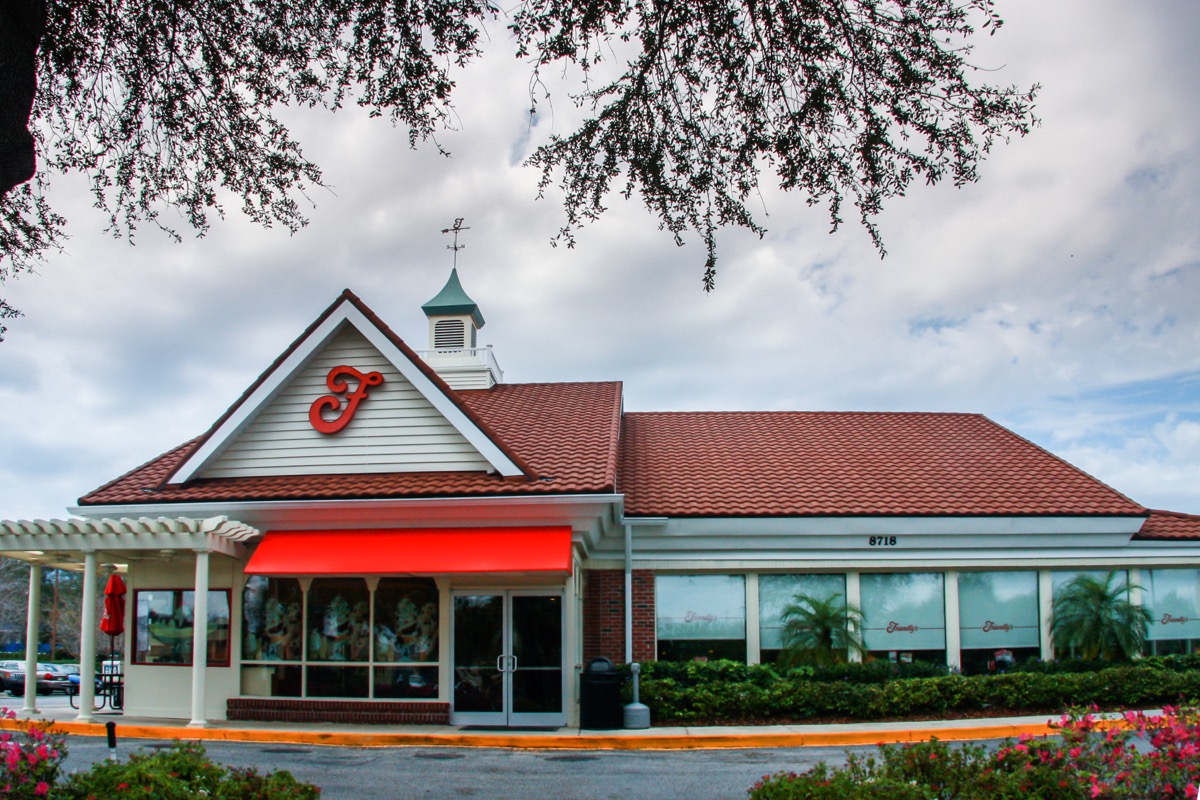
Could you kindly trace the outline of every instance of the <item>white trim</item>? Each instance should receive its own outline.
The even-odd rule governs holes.
[[[217,457],[300,370],[346,325],[354,326],[434,407],[480,454],[501,476],[519,477],[524,473],[406,354],[347,298],[343,298],[327,318],[288,354],[286,358],[266,375],[251,395],[240,402],[230,415],[170,476],[169,483],[182,483],[196,477]]]
[[[716,554],[709,558],[691,556],[676,558],[663,557],[659,554],[639,555],[635,549],[634,568],[670,572],[725,573],[733,571],[788,572],[844,572],[850,569],[883,572],[940,570],[952,569],[984,571],[1046,569],[1129,568],[1133,566],[1154,567],[1185,567],[1200,566],[1200,547],[1192,547],[1173,554],[1159,553],[1151,555],[1135,550],[1127,552],[1115,550],[1012,554],[950,552],[939,554],[918,554],[908,559],[864,559],[856,553],[766,555],[753,553],[731,559],[727,554]],[[620,569],[623,562],[606,554],[586,562],[585,569]]]
[[[941,536],[959,534],[979,534],[1025,536],[1076,534],[1124,536],[1126,540],[1141,529],[1146,518],[1142,516],[1075,516],[1071,515],[1041,516],[911,516],[738,517],[728,518],[654,518],[644,520],[628,516],[625,521],[635,526],[635,533],[665,538],[813,536],[867,536],[874,535]],[[654,529],[642,531],[643,526]]]

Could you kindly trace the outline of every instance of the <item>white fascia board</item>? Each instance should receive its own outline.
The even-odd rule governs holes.
[[[136,516],[168,516],[205,517],[221,514],[261,530],[278,529],[364,528],[380,526],[397,527],[444,527],[524,525],[570,525],[579,532],[593,531],[596,525],[603,531],[617,525],[623,494],[581,494],[571,495],[393,499],[265,501],[78,506],[67,509],[70,513],[89,518]]]
[[[655,552],[634,553],[634,568],[666,571],[725,572],[742,570],[764,572],[817,572],[821,571],[904,572],[939,571],[950,569],[984,571],[1059,569],[1064,570],[1126,568],[1200,568],[1200,543],[1189,543],[1171,554],[1135,549],[1098,548],[1088,551],[1045,551],[1041,552],[1011,551],[982,552],[952,551],[936,554],[910,554],[901,558],[864,558],[860,555],[833,551],[785,555],[764,552],[675,554]],[[590,569],[617,568],[624,566],[623,557],[613,551],[592,552],[586,567]]]
[[[624,520],[633,525],[635,537],[641,529],[648,535],[668,537],[813,536],[914,535],[940,536],[970,534],[1031,536],[1042,535],[1078,534],[1123,536],[1127,539],[1140,530],[1145,520],[1143,516],[964,516],[940,517],[918,516],[840,517],[672,518],[663,524],[660,518],[649,518],[644,526],[639,518],[629,517]]]
[[[374,324],[347,299],[335,310],[267,376],[256,389],[170,477],[172,483],[186,482],[194,477],[224,449],[254,418],[257,414],[309,361],[331,339],[346,325],[351,325],[371,343],[467,440],[499,474],[505,477],[523,476],[521,469]]]

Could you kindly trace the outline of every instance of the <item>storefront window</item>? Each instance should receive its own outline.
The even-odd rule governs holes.
[[[247,579],[243,597],[243,610],[244,624],[242,658],[247,661],[299,661],[302,656],[302,590],[296,578],[270,578],[263,576],[252,576]]]
[[[795,602],[796,596],[802,594],[821,599],[826,599],[841,594],[840,602],[845,603],[845,576],[840,574],[782,574],[776,575],[764,574],[759,577],[760,656],[762,663],[774,663],[784,647],[782,636],[784,623],[783,616],[784,608]]]
[[[425,662],[437,660],[439,619],[436,586],[429,580],[382,579],[375,594],[375,662]]]
[[[1005,671],[1017,662],[1038,657],[1040,653],[1038,587],[1037,572],[964,572],[958,577],[962,670],[969,674]]]
[[[745,579],[740,575],[660,575],[656,579],[658,659],[671,661],[728,659],[742,661],[746,660]]]
[[[945,663],[945,621],[943,575],[939,573],[907,573],[879,574],[869,573],[861,575],[861,606],[864,616],[864,643],[870,657],[903,662],[918,660]]]
[[[408,699],[418,698],[435,699],[438,695],[438,589],[432,579],[381,578],[372,594],[363,578],[313,579],[307,596],[307,623],[303,622],[305,613],[304,592],[298,579],[248,576],[243,597],[244,618],[242,692],[249,696]]]
[[[1052,572],[1052,598],[1057,599],[1068,584],[1078,576],[1086,575],[1103,582],[1109,574],[1107,570],[1066,570]],[[1056,659],[1074,658],[1078,656],[1073,647],[1064,647],[1056,644],[1054,648]],[[1128,576],[1126,570],[1117,570],[1113,585],[1114,589],[1123,590],[1128,586]]]
[[[369,659],[370,634],[369,615],[369,592],[365,581],[359,578],[314,579],[309,591],[306,639],[308,661],[364,662]]]
[[[1142,571],[1143,603],[1152,616],[1148,629],[1149,650],[1154,655],[1200,652],[1200,569],[1153,569]]]
[[[195,592],[190,590],[140,590],[135,593],[135,647],[133,661],[137,664],[159,664],[192,665],[193,659]],[[208,595],[207,646],[206,665],[211,666],[228,666],[230,662],[230,594],[228,590],[209,590]]]

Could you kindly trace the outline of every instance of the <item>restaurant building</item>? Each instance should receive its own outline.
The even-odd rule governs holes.
[[[1161,654],[1200,648],[1200,517],[1148,509],[981,415],[952,413],[624,412],[620,382],[506,384],[492,351],[476,341],[485,318],[452,273],[443,291],[422,307],[429,319],[428,350],[414,351],[351,291],[341,294],[205,433],[81,497],[68,520],[0,522],[0,553],[31,563],[30,639],[35,639],[41,570],[48,567],[83,570],[88,593],[114,569],[126,576],[125,710],[132,715],[191,720],[249,719],[555,727],[578,724],[579,672],[596,655],[619,661],[728,658],[769,663],[781,649],[782,608],[798,593],[844,596],[864,611],[867,658],[936,660],[974,673],[994,668],[998,658],[1055,657],[1048,617],[1055,590],[1079,572],[1116,570],[1153,614],[1149,650]],[[96,596],[84,596],[83,672],[93,669]],[[28,692],[25,711],[36,712],[36,695]]]

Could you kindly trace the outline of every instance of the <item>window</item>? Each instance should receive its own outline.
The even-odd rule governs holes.
[[[1108,574],[1108,570],[1073,570],[1069,571],[1056,571],[1052,573],[1052,600],[1058,598],[1067,585],[1076,577],[1082,575],[1087,575],[1097,579],[1102,582],[1106,579]],[[1072,647],[1066,647],[1055,644],[1054,655],[1056,659],[1074,658],[1078,655]],[[1128,586],[1128,573],[1124,570],[1117,570],[1112,587],[1116,590],[1121,590]]]
[[[1002,672],[1017,662],[1040,656],[1038,585],[1037,572],[965,572],[959,575],[959,599],[962,669],[967,673]]]
[[[438,677],[439,614],[437,589],[430,581],[387,578],[381,581],[375,593],[374,642],[374,678],[375,696],[393,698],[436,697]]]
[[[746,633],[745,578],[740,575],[661,575],[656,578],[656,592],[658,659],[670,661],[727,659],[741,661],[746,659]]]
[[[363,578],[314,578],[306,596],[297,578],[247,577],[243,605],[244,620],[242,692],[250,696],[377,698],[436,698],[438,694],[439,617],[438,590],[431,579],[382,578],[373,592]]]
[[[871,657],[903,662],[917,660],[945,663],[945,625],[943,575],[939,573],[896,573],[892,574],[863,574],[860,579],[861,605],[864,615],[864,645]]]
[[[1200,651],[1200,569],[1152,569],[1141,572],[1141,584],[1143,588],[1142,602],[1152,616],[1148,629],[1148,642],[1151,655],[1162,655]]]
[[[822,600],[840,594],[842,604],[846,601],[845,576],[840,574],[764,574],[759,577],[759,618],[761,662],[768,664],[776,661],[784,646],[782,638],[783,626],[783,611],[790,604],[794,603],[797,594],[805,594]]]
[[[149,664],[192,665],[193,659],[195,592],[191,590],[166,589],[162,590],[140,590],[135,592],[135,645],[133,659],[134,664]],[[207,644],[206,665],[211,666],[230,666],[230,590],[209,590],[208,595]]]

